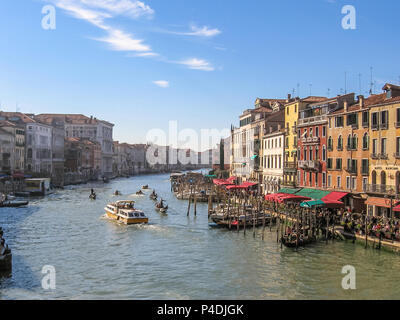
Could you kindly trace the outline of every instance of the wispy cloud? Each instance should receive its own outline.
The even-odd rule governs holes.
[[[176,62],[176,63],[181,64],[186,66],[190,69],[206,71],[214,71],[214,67],[207,61],[202,59],[193,58],[189,58],[191,59],[188,59]]]
[[[128,34],[121,30],[117,29],[110,28],[106,37],[94,39],[100,41],[107,43],[112,50],[119,51],[132,51],[145,52],[148,54],[152,54],[150,46],[143,43],[143,40],[133,38],[132,35]]]
[[[144,40],[140,39],[136,39],[133,35],[128,33],[121,29],[113,27],[105,21],[118,15],[127,15],[134,18],[144,15],[150,15],[155,12],[141,1],[123,0],[48,0],[69,14],[78,19],[84,20],[107,32],[107,36],[91,39],[107,43],[111,50],[122,51],[126,51],[146,53],[149,55],[155,55],[149,45],[144,44]]]
[[[195,25],[191,25],[190,27],[190,31],[184,32],[173,31],[165,30],[161,30],[161,32],[178,35],[187,36],[208,37],[213,37],[222,33],[221,32],[220,30],[216,28],[211,28],[207,26],[199,27]]]
[[[153,85],[154,84],[162,88],[168,88],[169,86],[169,82],[164,80],[156,80],[158,81],[153,81]]]

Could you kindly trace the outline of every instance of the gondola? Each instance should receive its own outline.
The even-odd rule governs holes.
[[[96,200],[97,197],[96,194],[90,194],[89,199],[94,200]]]
[[[316,238],[314,237],[302,237],[297,240],[297,235],[295,234],[291,235],[286,235],[281,238],[281,241],[283,245],[290,248],[303,247],[309,244],[315,243],[316,242]]]
[[[26,206],[30,203],[27,201],[5,201],[0,203],[0,209],[1,207],[16,208],[24,206]]]
[[[144,185],[143,187],[142,185],[142,189],[146,190],[150,188],[149,187],[148,185]]]
[[[166,206],[164,206],[163,202],[165,201],[161,199],[161,201],[160,202],[156,204],[155,209],[161,213],[165,213],[164,214],[166,213],[168,209],[168,205]]]
[[[149,197],[151,200],[156,201],[157,201],[158,196],[156,195],[151,194]]]

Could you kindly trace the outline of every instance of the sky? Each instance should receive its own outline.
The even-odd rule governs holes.
[[[243,110],[254,107],[255,98],[286,98],[288,93],[303,97],[309,95],[334,96],[345,91],[368,96],[372,66],[375,93],[380,93],[384,82],[400,84],[399,0],[282,0],[278,1],[256,0],[243,1],[205,0],[1,0],[0,6],[0,110],[32,113],[80,113],[115,123],[114,140],[131,143],[144,143],[149,130],[158,128],[167,131],[170,121],[177,121],[179,130],[190,128],[198,132],[202,129],[229,129],[231,124],[238,125],[239,117]],[[353,5],[356,11],[356,29],[343,29],[342,24],[344,5]],[[41,12],[48,5],[55,7],[55,29],[45,29],[42,22],[49,24],[48,11]]]

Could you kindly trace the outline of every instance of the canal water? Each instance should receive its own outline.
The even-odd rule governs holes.
[[[266,229],[264,242],[261,237],[262,229],[257,230],[255,239],[250,229],[246,234],[210,227],[207,218],[207,204],[199,204],[197,217],[193,217],[193,210],[187,218],[187,201],[176,200],[171,193],[168,175],[151,175],[113,180],[110,184],[98,183],[69,187],[45,198],[32,200],[28,208],[14,209],[0,208],[0,224],[4,230],[6,239],[13,251],[13,270],[11,276],[0,279],[0,299],[267,299],[398,299],[400,295],[400,256],[391,253],[369,249],[365,250],[363,246],[349,242],[319,243],[297,251],[286,248],[281,249],[276,240],[276,232]],[[134,199],[139,209],[143,209],[150,218],[150,224],[145,226],[129,226],[119,225],[102,217],[107,203],[119,199]],[[144,198],[133,194],[144,184],[148,184],[169,203],[169,216],[162,216],[154,210],[154,204],[148,197],[149,191]],[[356,268],[356,290],[342,290],[342,266],[351,265]],[[56,273],[56,290],[43,290],[41,283],[44,276],[41,272],[44,265],[54,266]],[[89,201],[90,188],[94,188],[99,197],[96,201]],[[115,190],[120,190],[123,195],[116,197],[112,195]]]

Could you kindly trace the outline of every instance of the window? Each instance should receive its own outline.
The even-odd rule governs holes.
[[[369,125],[369,113],[368,111],[364,111],[362,114],[362,123],[364,127],[368,127]]]
[[[309,176],[309,186],[313,185],[312,184],[312,174],[310,171]]]
[[[307,148],[305,147],[304,149],[303,160],[307,160]]]
[[[333,140],[331,136],[328,138],[328,149],[329,151],[333,151]]]
[[[343,150],[343,140],[342,136],[339,136],[338,139],[338,143],[337,150]]]
[[[368,178],[363,177],[365,178],[362,179],[362,187],[364,192],[367,191],[368,182]]]
[[[353,126],[358,124],[358,120],[357,113],[353,113],[355,114],[351,114],[347,115],[347,125],[349,126]]]
[[[363,143],[362,141],[363,150],[368,150],[369,148],[369,138],[368,133],[365,133],[363,137]]]
[[[341,178],[339,175],[337,178],[337,188],[341,188]]]
[[[309,160],[313,160],[313,149],[314,148],[310,147],[309,152]]]
[[[381,111],[380,116],[381,119],[380,126],[382,129],[387,129],[388,127],[388,112],[387,110],[385,111]]]
[[[316,137],[319,137],[319,127],[316,127],[315,129]]]
[[[336,170],[342,170],[342,158],[337,158],[336,161]]]
[[[323,126],[322,129],[322,136],[325,137],[326,137],[326,126]]]
[[[397,128],[400,124],[400,108],[397,108],[396,111],[396,126]]]
[[[328,158],[327,161],[327,169],[333,169],[332,164],[333,166],[333,159],[332,158]]]
[[[287,107],[287,115],[289,115],[289,114],[290,110],[289,112],[290,107]]]
[[[319,176],[317,171],[315,174],[315,186],[318,187],[318,180]]]
[[[326,161],[326,148],[327,147],[323,146],[322,153],[322,161]]]
[[[330,175],[328,175],[327,186],[330,187],[332,186],[332,176]]]
[[[372,129],[378,129],[379,127],[379,122],[378,124],[379,119],[379,115],[376,111],[375,113],[372,113]]]
[[[324,171],[322,174],[322,183],[323,187],[326,187],[326,174]]]
[[[351,188],[352,190],[356,190],[357,188],[357,178],[355,177],[351,177]]]
[[[364,175],[368,175],[369,173],[369,159],[362,159],[362,174]]]
[[[343,116],[339,116],[335,118],[335,126],[336,128],[341,127],[343,127]]]
[[[377,153],[377,139],[373,139],[372,142],[373,142],[372,145],[372,154],[376,155]]]
[[[381,155],[386,155],[386,143],[387,139],[386,138],[382,138],[381,141]]]
[[[347,176],[346,179],[346,189],[350,190],[351,188],[351,180],[349,176]]]
[[[396,137],[396,154],[399,155],[400,153],[400,137]]]

